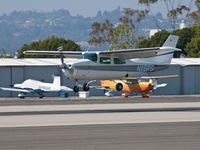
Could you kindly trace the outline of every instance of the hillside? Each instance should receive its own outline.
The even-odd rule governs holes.
[[[76,42],[88,41],[89,37],[90,28],[91,24],[95,21],[102,22],[106,19],[109,19],[112,23],[116,24],[119,18],[122,14],[122,9],[118,8],[110,12],[106,11],[102,12],[99,11],[95,17],[84,17],[79,15],[77,16],[72,16],[68,10],[57,10],[50,12],[23,11],[15,11],[9,14],[5,14],[0,16],[0,48],[5,48],[8,54],[14,54],[16,50],[20,49],[25,43],[28,44],[33,41],[38,40],[42,40],[50,36],[54,35],[58,37],[62,37],[66,39],[70,39]],[[145,35],[145,28],[157,28],[154,22],[150,16],[147,16],[144,21],[143,21],[138,25],[136,30],[138,35]],[[159,18],[161,24],[163,28],[166,28],[169,24],[162,16],[159,12],[155,17]]]

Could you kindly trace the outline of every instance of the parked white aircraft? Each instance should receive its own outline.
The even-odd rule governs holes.
[[[0,87],[0,89],[8,91],[21,92],[18,95],[18,97],[22,98],[26,98],[25,97],[27,93],[35,93],[39,95],[39,98],[43,98],[45,92],[53,92],[68,91],[72,91],[72,89],[65,86],[61,86],[60,76],[54,76],[54,80],[53,83],[46,83],[36,80],[29,79],[24,81],[23,83],[19,84],[14,84],[13,88],[10,88]]]
[[[57,55],[61,55],[61,60],[62,64],[60,66],[63,72],[67,77],[76,81],[76,84],[73,89],[78,93],[80,85],[78,83],[79,80],[87,80],[89,81],[82,86],[84,91],[89,91],[89,84],[93,80],[101,80],[118,79],[126,77],[138,77],[144,73],[157,71],[162,70],[167,68],[170,63],[173,56],[174,51],[182,51],[179,49],[175,48],[179,37],[175,35],[170,35],[162,47],[143,48],[137,49],[131,49],[111,51],[87,52],[62,51],[27,51],[23,54],[31,54],[36,55],[34,54]],[[80,58],[72,62],[66,64],[64,61],[64,56],[71,58]]]

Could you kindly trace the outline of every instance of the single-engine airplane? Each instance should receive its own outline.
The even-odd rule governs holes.
[[[39,95],[39,98],[43,98],[45,92],[50,92],[73,91],[72,89],[65,86],[61,86],[60,77],[61,76],[54,76],[54,80],[53,83],[46,83],[36,80],[29,79],[24,81],[23,83],[19,84],[14,84],[13,88],[10,88],[0,87],[0,89],[7,91],[10,91],[19,92],[18,97],[21,98],[25,98],[26,94],[29,93],[35,93]]]
[[[175,35],[170,35],[163,45],[162,47],[141,48],[137,49],[132,49],[109,51],[85,52],[63,51],[41,51],[37,50],[35,51],[31,50],[29,51],[25,51],[24,54],[33,55],[37,54],[46,55],[61,55],[61,63],[60,67],[62,71],[66,76],[68,78],[72,79],[76,81],[74,88],[73,87],[74,92],[78,92],[81,86],[79,83],[80,80],[85,80],[89,81],[82,86],[84,91],[89,91],[89,85],[92,81],[101,80],[118,79],[126,77],[140,77],[143,73],[147,73],[162,70],[167,68],[170,63],[173,56],[174,51],[182,51],[179,49],[175,48],[179,37]],[[66,63],[64,61],[64,56],[70,58],[80,58],[72,62]]]
[[[158,79],[167,78],[171,78],[178,77],[178,75],[172,75],[168,76],[153,76],[149,77],[131,78],[124,78],[116,80],[101,80],[101,86],[91,86],[90,88],[104,89],[108,91],[105,94],[105,95],[110,96],[110,92],[113,91],[123,91],[128,93],[122,93],[122,96],[127,97],[132,93],[141,93],[143,98],[151,96],[150,95],[150,92],[159,88],[167,86],[167,83],[158,84],[157,81]],[[120,85],[118,88],[117,85]]]

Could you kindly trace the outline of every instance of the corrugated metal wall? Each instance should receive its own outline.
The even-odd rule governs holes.
[[[147,75],[153,76],[174,75],[179,75],[179,77],[175,78],[158,79],[158,83],[165,83],[169,84],[166,87],[155,90],[152,94],[157,95],[169,95],[190,94],[200,94],[200,67],[199,65],[191,66],[185,66],[173,65],[168,68],[168,69],[149,74]],[[5,67],[1,66],[0,69],[0,86],[3,87],[9,87],[9,85],[14,85],[12,84],[20,83],[27,79],[34,79],[46,82],[50,82],[51,83],[53,81],[52,76],[54,74],[58,74],[59,70],[57,66],[15,66]],[[62,85],[64,85],[72,88],[75,83],[75,82],[71,80],[68,80],[63,74],[61,75]],[[0,90],[0,97],[15,97],[19,94],[15,92],[11,92]],[[104,91],[103,90],[91,89],[90,91],[90,95],[103,95]],[[59,94],[57,93],[49,93],[44,95],[48,96],[59,96]],[[73,92],[70,92],[69,95],[78,95]],[[35,95],[29,94],[29,96],[37,96]],[[118,96],[121,93],[117,93]],[[96,83],[99,84],[99,82]]]

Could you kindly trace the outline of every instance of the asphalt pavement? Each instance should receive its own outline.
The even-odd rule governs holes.
[[[136,96],[127,98],[117,97],[90,97],[86,99],[81,99],[77,97],[70,97],[65,99],[61,98],[51,98],[47,97],[43,99],[33,98],[20,99],[16,98],[0,98],[0,149],[5,150],[91,150],[136,150],[153,150],[157,149],[161,150],[199,150],[200,146],[200,95],[185,95],[183,96],[153,96],[149,98],[143,98]]]
[[[161,150],[199,150],[200,144],[200,122],[180,122],[178,123],[159,123],[137,124],[123,124],[101,125],[92,125],[70,126],[37,127],[4,128],[0,128],[0,149],[5,150],[95,150]]]
[[[0,106],[10,106],[15,105],[13,106],[20,105],[62,105],[81,104],[100,104],[119,103],[163,103],[182,102],[200,102],[200,95],[165,95],[163,96],[152,96],[149,98],[143,98],[140,96],[131,96],[127,98],[119,96],[108,97],[104,96],[94,96],[86,98],[72,97],[65,98],[55,97],[45,97],[42,99],[35,97],[26,97],[25,99],[15,98],[0,98]]]

